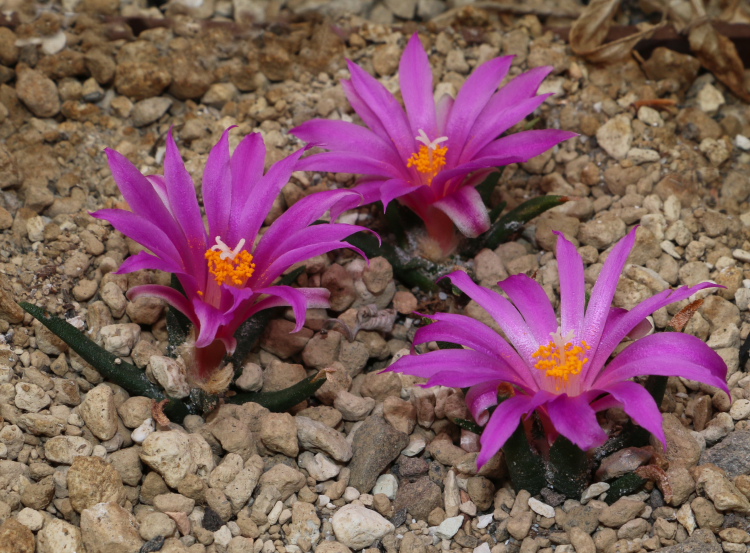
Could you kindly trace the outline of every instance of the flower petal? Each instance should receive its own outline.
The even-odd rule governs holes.
[[[662,332],[641,338],[627,347],[604,368],[593,381],[591,388],[602,389],[606,388],[611,384],[626,380],[636,376],[649,375],[678,376],[703,382],[721,389],[729,393],[726,383],[727,367],[723,359],[700,339],[691,335],[673,332]]]
[[[554,94],[550,93],[523,99],[513,104],[497,105],[491,101],[479,117],[473,129],[471,138],[464,149],[458,163],[464,163],[469,161],[480,151],[492,141],[498,138],[505,132],[532,113],[549,97]],[[497,96],[501,94],[502,90],[495,95]]]
[[[292,134],[316,147],[321,147],[336,152],[351,152],[361,155],[365,152],[370,158],[382,160],[396,167],[405,165],[392,143],[388,143],[368,128],[349,122],[337,120],[330,120],[316,119],[304,123],[289,131]]]
[[[474,238],[489,229],[490,225],[489,215],[478,191],[474,188],[466,186],[447,196],[432,205],[436,208],[444,212],[454,223],[461,233],[470,238]]]
[[[115,274],[124,274],[146,269],[157,270],[169,273],[182,273],[186,270],[180,265],[168,258],[158,257],[145,251],[141,251],[136,254],[125,259]]]
[[[106,220],[116,229],[133,240],[144,246],[160,257],[170,261],[177,267],[184,267],[181,252],[177,248],[177,246],[164,231],[162,227],[136,213],[119,209],[103,209],[90,214],[96,218]]]
[[[276,298],[276,300],[282,302],[275,305],[288,305],[292,307],[296,320],[296,325],[292,332],[298,332],[305,325],[307,309],[312,306],[308,305],[308,300],[314,300],[315,305],[319,306],[324,303],[323,298],[325,294],[329,290],[312,288],[304,289],[299,289],[288,286],[270,286],[272,287],[254,290],[258,294],[266,294]],[[258,302],[250,314],[260,311],[257,307],[262,302]],[[269,303],[262,307],[267,308],[271,306]]]
[[[570,331],[574,331],[576,339],[581,340],[583,336],[583,327],[585,304],[585,278],[583,261],[576,247],[565,238],[563,234],[558,232],[558,237],[556,251],[560,284],[561,331],[566,336]]]
[[[475,284],[467,274],[461,271],[455,271],[447,276],[453,284],[484,308],[497,323],[529,367],[534,365],[533,354],[539,349],[539,345],[528,326],[518,311],[509,301],[498,294],[484,287]]]
[[[599,370],[609,358],[615,349],[630,332],[646,317],[662,307],[688,298],[697,292],[704,289],[719,286],[713,283],[707,282],[691,287],[682,287],[676,290],[665,290],[638,304],[611,324],[607,324],[606,331],[603,335],[590,364],[590,370],[585,381],[590,384],[597,376]]]
[[[170,287],[159,285],[142,285],[131,288],[126,295],[131,302],[141,296],[156,297],[160,298],[189,318],[194,325],[198,325],[198,319],[195,312],[193,304],[180,292]]]
[[[547,392],[541,391],[532,396],[517,395],[500,403],[493,413],[482,434],[480,441],[482,448],[477,458],[477,467],[480,468],[500,450],[515,431],[522,417],[554,397]]]
[[[441,313],[437,313],[428,316],[437,321],[419,329],[415,335],[414,345],[418,345],[432,341],[444,341],[459,344],[489,356],[501,359],[509,365],[516,375],[518,381],[523,383],[523,389],[530,391],[536,389],[536,383],[529,373],[528,367],[514,349],[493,330],[481,322],[464,315]]]
[[[492,142],[482,149],[474,156],[476,161],[484,157],[519,157],[526,161],[550,149],[565,140],[578,136],[575,132],[553,129],[523,131],[508,135]]]
[[[402,96],[413,135],[418,135],[421,128],[429,137],[436,138],[436,111],[433,93],[433,77],[431,67],[426,53],[420,41],[419,36],[415,32],[409,41],[400,61],[399,68],[399,79]]]
[[[542,344],[550,341],[550,334],[556,331],[558,327],[558,321],[551,303],[545,291],[539,283],[524,274],[520,274],[509,277],[497,284],[508,296],[525,320],[538,342]]]
[[[402,357],[387,369],[388,372],[393,371],[431,379],[428,385],[442,385],[454,387],[461,387],[472,386],[490,380],[501,380],[524,387],[524,382],[520,381],[515,372],[503,359],[466,349],[448,349],[435,351],[419,355],[410,355]]]
[[[212,149],[208,157],[202,180],[202,191],[205,209],[210,232],[210,239],[219,236],[226,236],[231,208],[233,202],[232,187],[232,174],[230,166],[229,134],[231,127],[222,134],[221,139]]]
[[[459,159],[467,141],[471,135],[472,127],[489,100],[507,74],[513,60],[512,56],[493,58],[478,67],[465,82],[457,96],[446,125],[446,134],[449,138],[448,142],[447,165],[452,166]]]
[[[556,430],[584,451],[600,446],[607,440],[607,435],[598,422],[595,411],[590,407],[587,394],[572,397],[563,394],[547,404],[546,408],[550,418]]]
[[[504,382],[499,380],[483,383],[470,387],[465,398],[466,403],[476,423],[481,426],[485,425],[489,419],[489,409],[498,403],[498,387]]]
[[[356,64],[347,60],[351,75],[351,82],[357,94],[381,123],[387,134],[392,140],[400,154],[402,159],[406,160],[415,150],[415,138],[408,123],[404,110],[396,98],[377,80]]]
[[[241,210],[236,207],[246,205],[250,197],[254,195],[263,178],[267,150],[261,133],[252,133],[243,138],[234,150],[230,162],[232,177],[231,197],[234,208],[230,210],[230,229],[240,224],[239,220]]]
[[[206,241],[207,237],[193,181],[185,166],[170,130],[166,140],[166,151],[164,163],[164,174],[171,211],[183,230],[191,256],[185,256],[185,261],[189,263],[196,276],[206,271],[206,266],[203,256],[207,248]]]
[[[236,222],[229,230],[226,242],[230,247],[238,243],[240,239],[245,238],[248,244],[253,243],[274,202],[281,190],[289,181],[297,163],[304,150],[300,150],[275,163],[254,187],[252,196],[248,197],[246,202],[240,207],[241,211]]]
[[[596,351],[606,323],[619,280],[630,253],[635,243],[637,226],[628,235],[617,243],[608,256],[593,288],[584,319],[583,326],[583,337],[591,348]]]
[[[663,443],[667,444],[663,428],[661,412],[654,399],[642,385],[629,381],[623,381],[610,384],[603,391],[608,393],[620,403],[625,411],[633,420],[637,424],[647,430]]]
[[[405,163],[398,166],[393,165],[382,158],[371,157],[363,152],[334,151],[315,154],[301,160],[295,170],[349,173],[380,176],[394,178],[408,178],[410,174],[405,171]]]

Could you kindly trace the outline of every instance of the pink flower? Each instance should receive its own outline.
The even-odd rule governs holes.
[[[666,444],[659,408],[645,388],[629,379],[643,375],[678,376],[702,382],[729,392],[726,382],[727,366],[720,356],[699,339],[691,335],[674,332],[663,332],[639,338],[612,359],[615,348],[653,312],[672,303],[683,300],[700,290],[718,286],[712,283],[664,291],[642,302],[629,311],[610,308],[620,276],[635,241],[635,228],[611,250],[594,287],[587,307],[583,262],[575,246],[559,234],[557,246],[561,301],[559,320],[542,286],[525,275],[515,275],[497,284],[510,299],[474,283],[466,273],[458,271],[448,276],[452,283],[485,308],[506,336],[507,340],[482,323],[467,316],[452,314],[429,315],[436,322],[418,330],[414,345],[434,341],[445,341],[463,345],[467,349],[450,349],[403,357],[387,370],[428,378],[427,386],[469,387],[466,400],[475,420],[485,427],[481,437],[482,448],[476,463],[481,467],[501,448],[517,427],[520,420],[536,410],[547,427],[564,436],[584,450],[601,445],[608,437],[597,421],[596,412],[620,405],[641,426]],[[506,388],[512,386],[513,396],[498,404],[498,390]],[[497,405],[491,416],[487,410]]]
[[[121,192],[132,210],[105,209],[92,213],[94,217],[107,220],[118,230],[150,250],[126,259],[118,272],[126,273],[143,269],[154,269],[176,274],[186,294],[169,287],[158,285],[137,286],[128,292],[131,300],[143,295],[160,297],[189,318],[196,330],[195,342],[201,378],[215,369],[225,353],[232,353],[236,347],[235,332],[244,321],[261,310],[281,305],[292,306],[297,320],[295,332],[304,325],[307,308],[327,307],[329,292],[322,288],[297,288],[273,285],[274,281],[294,264],[335,249],[352,246],[340,241],[364,227],[334,223],[309,226],[343,198],[350,199],[353,192],[345,190],[321,192],[303,198],[284,213],[261,235],[261,227],[282,187],[288,182],[302,151],[297,152],[275,164],[264,174],[266,150],[261,135],[256,133],[245,137],[230,157],[228,129],[209,155],[203,177],[203,195],[208,225],[206,230],[192,179],[186,169],[170,131],[167,141],[164,175],[144,176],[122,155],[112,149],[107,150],[111,170]]]
[[[455,100],[446,95],[436,104],[433,97],[433,77],[427,56],[416,33],[409,41],[400,63],[399,78],[406,111],[384,86],[360,67],[349,60],[351,79],[341,81],[351,105],[369,128],[346,122],[330,120],[312,120],[297,127],[290,132],[313,145],[330,150],[301,159],[298,168],[304,170],[358,173],[366,176],[355,189],[363,195],[365,204],[381,200],[385,206],[396,198],[423,219],[430,234],[448,251],[455,245],[454,224],[463,235],[475,237],[489,229],[490,223],[487,211],[475,187],[496,167],[527,161],[576,134],[572,132],[551,129],[525,131],[498,138],[541,105],[550,94],[536,95],[537,89],[552,67],[540,67],[520,75],[498,90],[511,65],[513,56],[496,58],[480,65],[467,80]]]

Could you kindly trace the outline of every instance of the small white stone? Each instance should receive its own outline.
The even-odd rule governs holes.
[[[460,504],[459,508],[460,512],[472,517],[476,516],[477,508],[475,504],[471,501],[467,501]]]
[[[218,530],[214,532],[214,542],[215,544],[223,547],[227,547],[231,541],[233,536],[229,528],[225,525]]]
[[[644,123],[651,126],[658,127],[663,126],[663,120],[659,112],[655,109],[648,106],[641,106],[638,110],[637,115],[638,119]]]
[[[676,259],[681,259],[681,255],[677,252],[675,246],[670,240],[665,240],[660,243],[661,250]]]
[[[36,532],[41,529],[44,523],[44,516],[39,511],[26,507],[21,510],[16,516],[16,520],[28,528],[33,532]]]
[[[482,542],[480,545],[475,548],[474,547],[473,553],[491,553],[491,550],[487,542]]]
[[[426,446],[426,442],[424,438],[420,436],[416,435],[411,435],[409,444],[403,451],[402,449],[402,454],[408,457],[413,457],[417,455],[423,451]]]
[[[676,518],[685,529],[690,536],[696,528],[696,523],[695,518],[689,503],[685,503],[675,514]]]
[[[376,512],[356,503],[352,503],[342,507],[331,517],[331,525],[337,540],[351,549],[356,550],[367,548],[387,534],[396,530],[393,524]]]
[[[347,487],[344,492],[343,496],[342,496],[347,503],[350,503],[360,498],[360,492],[356,488],[352,487]]]
[[[463,525],[464,517],[461,515],[445,519],[435,530],[435,535],[441,539],[451,539]]]
[[[609,483],[603,482],[598,482],[588,487],[582,494],[580,502],[583,504],[585,504],[592,499],[598,496],[607,491],[610,487]]]
[[[704,112],[712,115],[716,113],[721,105],[725,104],[725,100],[723,95],[716,87],[709,83],[708,82],[699,92],[697,96],[699,109]]]
[[[735,136],[735,145],[740,149],[746,151],[750,151],[750,138],[740,134]]]
[[[736,249],[732,251],[733,258],[741,262],[750,263],[750,252],[742,249]]]
[[[554,508],[549,505],[538,500],[532,497],[528,502],[530,509],[536,513],[546,518],[553,518],[555,514]]]
[[[391,500],[395,499],[398,488],[398,483],[396,477],[391,474],[384,474],[379,476],[372,491],[372,495],[380,494],[384,494]]]
[[[750,415],[750,400],[746,399],[739,399],[734,401],[730,409],[729,413],[733,420],[737,421],[747,419]]]
[[[627,154],[627,158],[632,161],[636,164],[641,164],[645,163],[658,161],[660,157],[659,153],[655,150],[651,149],[637,148],[631,148]]]
[[[493,514],[489,513],[491,514],[481,515],[478,518],[477,528],[480,529],[486,528],[488,526],[492,523],[494,518]]]
[[[324,507],[330,503],[330,497],[327,496],[323,494],[322,494],[318,496],[318,501],[319,507]]]
[[[268,518],[268,523],[272,525],[276,524],[283,509],[284,505],[282,501],[277,501],[277,502],[267,516]]]
[[[131,439],[137,444],[142,444],[145,439],[152,433],[155,431],[155,424],[152,418],[148,418],[138,427],[131,432]]]

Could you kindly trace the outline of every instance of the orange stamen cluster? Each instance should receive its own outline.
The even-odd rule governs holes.
[[[413,153],[411,157],[407,160],[407,168],[415,167],[417,171],[427,176],[428,184],[431,184],[434,178],[446,164],[446,156],[448,147],[421,145],[418,152]]]
[[[242,249],[246,240],[242,239],[235,249],[231,250],[217,236],[216,241],[216,245],[205,252],[205,257],[208,263],[209,270],[214,277],[218,285],[222,285],[228,279],[233,286],[243,286],[246,282],[253,274],[255,270],[255,266],[252,254]]]
[[[571,376],[577,375],[581,373],[584,366],[589,360],[585,355],[587,351],[591,349],[585,341],[581,341],[581,345],[576,345],[571,342],[564,342],[558,339],[540,347],[532,356],[538,360],[535,364],[535,368],[546,372],[545,376],[551,378],[558,379],[561,384],[568,382]],[[561,337],[553,335],[553,339]]]

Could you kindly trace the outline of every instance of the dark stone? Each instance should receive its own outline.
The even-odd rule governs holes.
[[[144,544],[139,551],[139,553],[151,553],[161,551],[165,542],[165,536],[157,536]]]
[[[543,498],[545,503],[549,504],[550,506],[555,507],[559,506],[563,504],[566,498],[564,494],[559,493],[550,488],[543,488],[540,492]]]
[[[557,521],[567,533],[574,527],[579,527],[590,535],[596,529],[599,523],[599,519],[600,509],[596,509],[588,505],[573,507],[568,513],[564,521]]]
[[[349,486],[354,487],[362,493],[369,493],[374,486],[378,477],[389,464],[396,459],[399,454],[409,443],[408,435],[395,429],[381,417],[370,415],[356,433],[352,444],[353,456],[349,465],[351,473]]]
[[[406,521],[407,513],[407,509],[405,508],[396,512],[390,522],[397,528],[404,524]]]
[[[424,475],[429,471],[429,465],[424,459],[420,458],[403,456],[399,459],[397,467],[398,476],[405,478]]]
[[[428,516],[432,510],[438,507],[442,507],[442,492],[439,486],[438,486],[427,477],[423,476],[415,481],[402,482],[398,489],[394,504],[394,508],[397,512],[403,509],[407,509],[413,518],[420,520],[427,520]]]
[[[722,553],[722,548],[717,542],[713,532],[707,529],[699,529],[694,531],[693,535],[681,543],[655,550],[658,553]]]
[[[455,542],[461,546],[464,547],[473,549],[476,548],[479,543],[479,541],[477,537],[470,535],[455,536]]]
[[[665,505],[664,499],[662,493],[656,488],[653,489],[650,495],[649,505],[654,509],[661,507]]]
[[[705,450],[700,459],[700,464],[713,463],[726,471],[729,478],[733,479],[740,475],[750,473],[750,430],[740,430],[731,433],[722,441],[712,447]]]
[[[218,531],[224,524],[224,522],[220,515],[215,511],[209,507],[207,507],[204,514],[203,523],[203,528],[212,532]]]

